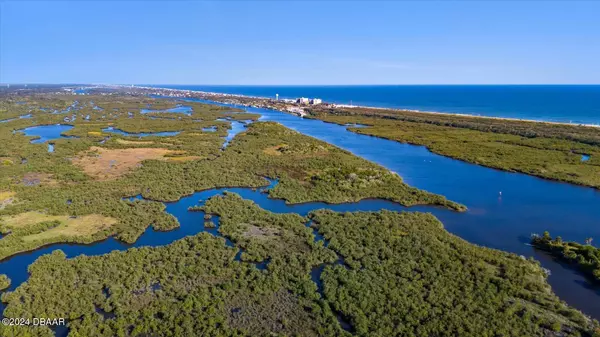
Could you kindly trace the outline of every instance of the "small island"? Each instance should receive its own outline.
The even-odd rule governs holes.
[[[4,290],[10,287],[11,283],[11,280],[4,274],[0,274],[0,290]]]

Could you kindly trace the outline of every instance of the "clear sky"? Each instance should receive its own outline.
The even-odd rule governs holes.
[[[223,1],[219,2],[187,1],[52,1],[0,0],[0,83],[126,83],[171,84],[389,84],[600,83],[600,1],[405,1],[297,1]]]

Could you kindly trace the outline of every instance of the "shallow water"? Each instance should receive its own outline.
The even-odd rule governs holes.
[[[369,126],[367,125],[356,123],[347,123],[343,125],[347,127],[358,128],[364,128]]]
[[[584,154],[583,156],[582,154],[581,161],[585,162],[590,160],[591,158],[591,156],[589,155]]]
[[[32,118],[32,114],[25,114],[27,115],[22,115],[18,117],[8,119],[0,120],[0,123],[4,123],[20,119],[27,119]]]
[[[65,132],[70,130],[74,127],[70,125],[57,124],[55,125],[48,125],[29,127],[24,129],[18,130],[23,133],[27,136],[35,136],[40,137],[32,140],[31,143],[43,143],[52,140],[60,138],[72,138],[72,137],[61,135]]]
[[[212,126],[210,127],[206,127],[202,128],[202,131],[205,132],[215,132],[217,131],[217,127],[216,126]]]
[[[246,126],[247,123],[244,123],[233,120],[230,121],[231,125],[231,129],[227,131],[229,132],[225,138],[225,141],[222,147],[223,149],[226,148],[236,135],[245,130]]]
[[[169,109],[163,110],[142,109],[139,111],[143,114],[152,113],[179,113],[184,114],[189,116],[192,115],[193,111],[192,107],[188,106],[178,105],[177,107]]]
[[[55,110],[51,113],[54,114],[61,114],[68,113],[75,110],[80,110],[79,103],[78,101],[74,101],[73,103],[64,110]]]

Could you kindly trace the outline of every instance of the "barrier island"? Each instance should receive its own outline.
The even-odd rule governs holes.
[[[180,96],[201,98],[221,102],[279,110],[301,115],[306,118],[312,118],[347,126],[350,131],[416,145],[423,145],[434,153],[483,166],[596,188],[600,188],[600,128],[596,126],[511,119],[397,109],[351,106],[325,103],[313,105],[300,104],[288,101],[270,99],[266,98],[171,89],[145,88],[135,88],[140,92],[161,92]]]

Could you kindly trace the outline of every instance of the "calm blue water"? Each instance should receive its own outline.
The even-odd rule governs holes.
[[[554,235],[561,235],[564,239],[582,241],[587,237],[600,238],[600,192],[593,189],[549,181],[521,174],[509,173],[466,163],[430,153],[426,148],[349,132],[346,127],[298,117],[289,114],[263,109],[248,108],[248,112],[262,114],[261,120],[275,121],[300,132],[338,146],[355,154],[384,166],[401,175],[409,185],[444,195],[469,207],[468,212],[459,213],[433,207],[414,207],[409,210],[433,212],[449,231],[473,243],[537,258],[544,266],[552,271],[549,281],[555,291],[563,300],[596,318],[600,318],[600,287],[593,285],[580,274],[527,245],[531,233],[540,233],[548,229]],[[281,201],[268,199],[265,195],[245,189],[229,189],[240,193],[245,198],[255,200],[261,207],[276,212],[296,212],[302,214],[317,208],[330,208],[337,211],[376,210],[382,209],[403,210],[403,206],[380,200],[364,200],[358,203],[338,205],[315,203],[296,205],[286,205]],[[26,279],[26,267],[39,256],[58,248],[65,249],[69,257],[81,254],[98,255],[116,249],[131,247],[110,239],[90,246],[57,245],[34,252],[13,257],[0,264],[0,273],[17,273],[14,283],[18,284]],[[197,202],[194,198],[204,199],[219,189],[183,199],[167,206],[167,210],[178,217],[182,225],[180,229],[167,233],[148,230],[134,245],[163,245],[201,230],[201,219],[187,213],[187,206]]]
[[[143,114],[150,113],[179,113],[184,114],[189,116],[193,113],[192,108],[193,107],[187,106],[177,106],[177,107],[169,109],[163,110],[141,109],[141,113]]]
[[[61,138],[71,138],[73,137],[64,136],[61,134],[73,128],[73,126],[69,125],[55,124],[57,125],[49,125],[29,127],[18,131],[23,132],[27,136],[33,136],[40,137],[31,141],[31,143],[42,143],[46,142],[50,140]]]
[[[246,123],[241,122],[232,120],[230,121],[231,125],[231,129],[228,132],[227,136],[225,137],[225,141],[223,145],[222,146],[223,149],[227,147],[228,145],[233,139],[237,134],[245,130],[246,126]]]
[[[297,213],[303,216],[314,210],[328,208],[341,212],[350,211],[378,211],[384,209],[400,211],[406,210],[415,211],[433,211],[441,213],[452,213],[452,211],[435,207],[422,206],[409,208],[384,200],[369,199],[354,203],[332,205],[320,202],[291,205],[287,205],[284,200],[270,199],[264,189],[259,190],[246,188],[219,188],[198,192],[180,199],[176,202],[166,203],[166,212],[176,217],[181,227],[165,232],[157,232],[150,226],[134,244],[126,244],[111,238],[90,245],[70,244],[53,244],[37,250],[16,255],[0,261],[0,274],[6,274],[12,281],[9,291],[15,289],[28,279],[27,267],[39,257],[55,250],[60,249],[70,258],[82,255],[93,256],[102,255],[115,250],[125,250],[132,247],[155,246],[163,246],[185,237],[202,232],[206,232],[224,239],[226,245],[233,247],[234,245],[229,239],[222,237],[218,231],[219,217],[213,215],[212,220],[216,227],[205,227],[204,212],[188,211],[189,206],[201,205],[208,199],[216,195],[222,194],[226,191],[237,193],[246,199],[252,200],[264,209],[277,213]],[[255,264],[257,268],[262,269],[266,268],[268,261]],[[140,196],[125,199],[129,201],[143,200]],[[274,187],[277,181],[271,181],[267,189]],[[0,302],[0,317],[4,309],[4,305]],[[321,235],[316,235],[315,240],[324,240]],[[239,260],[240,254],[235,258]]]
[[[531,233],[542,233],[547,230],[553,235],[560,235],[567,240],[584,241],[586,237],[600,238],[600,190],[546,180],[530,176],[482,167],[431,153],[426,148],[350,132],[343,126],[310,119],[305,119],[289,114],[266,109],[246,108],[247,112],[260,114],[262,121],[276,121],[289,128],[340,147],[356,155],[381,165],[399,174],[409,185],[445,196],[452,200],[465,204],[470,209],[465,213],[432,211],[443,223],[447,230],[473,243],[536,258],[552,271],[549,281],[554,290],[563,300],[596,318],[600,318],[600,287],[593,285],[583,276],[528,245]],[[208,103],[216,103],[202,100],[193,100]]]
[[[158,87],[226,93],[275,98],[276,93],[281,98],[316,97],[332,103],[394,108],[400,108],[501,117],[592,124],[600,124],[600,85],[388,85],[366,86],[221,86],[199,85],[153,85]]]

